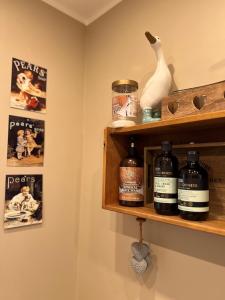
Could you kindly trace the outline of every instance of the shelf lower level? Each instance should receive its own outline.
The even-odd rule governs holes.
[[[184,220],[178,216],[163,216],[155,213],[153,207],[134,207],[136,208],[121,206],[119,204],[113,203],[115,204],[109,204],[105,205],[104,209],[134,216],[152,220],[161,222],[174,225],[191,229],[204,232],[211,233],[223,236],[225,236],[225,219],[218,219],[211,217],[206,221],[190,221]]]

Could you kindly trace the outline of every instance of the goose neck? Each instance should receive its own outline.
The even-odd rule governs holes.
[[[156,48],[155,52],[157,60],[157,64],[165,63],[165,60],[163,52],[161,48],[161,47],[157,49]]]

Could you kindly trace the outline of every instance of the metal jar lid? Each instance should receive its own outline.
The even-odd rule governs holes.
[[[133,80],[124,79],[122,80],[117,80],[112,83],[112,90],[116,92],[133,92],[137,90],[138,88],[138,82],[137,82]]]

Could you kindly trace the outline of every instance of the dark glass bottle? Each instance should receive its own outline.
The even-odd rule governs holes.
[[[172,153],[172,144],[165,140],[162,144],[162,153],[158,155],[155,159],[154,166],[154,208],[158,214],[167,215],[174,215],[178,214],[177,193],[178,164],[178,160]]]
[[[185,219],[190,220],[199,221],[206,220],[208,216],[209,208],[209,195],[208,178],[208,174],[206,170],[199,164],[199,155],[197,151],[187,151],[187,165],[180,170],[178,182],[178,207],[180,212],[180,216]]]
[[[137,207],[144,205],[143,180],[144,182],[143,176],[144,172],[143,167],[143,160],[137,155],[137,151],[135,146],[135,142],[133,137],[131,137],[129,146],[128,151],[128,156],[121,161],[120,166],[120,174],[119,197],[119,204],[124,206]]]

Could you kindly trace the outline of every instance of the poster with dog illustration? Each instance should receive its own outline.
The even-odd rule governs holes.
[[[44,146],[45,124],[43,120],[33,119],[9,115],[8,134],[8,138],[7,161],[7,165],[12,167],[35,166],[43,166],[44,156]]]
[[[10,107],[25,110],[43,113],[46,113],[46,98],[47,76],[47,69],[41,67],[25,61],[16,58],[12,58],[12,69],[11,86],[11,90]]]
[[[19,227],[42,223],[42,213],[43,201],[42,174],[28,174],[24,175],[6,175],[5,192],[5,198],[4,221],[4,229]]]

